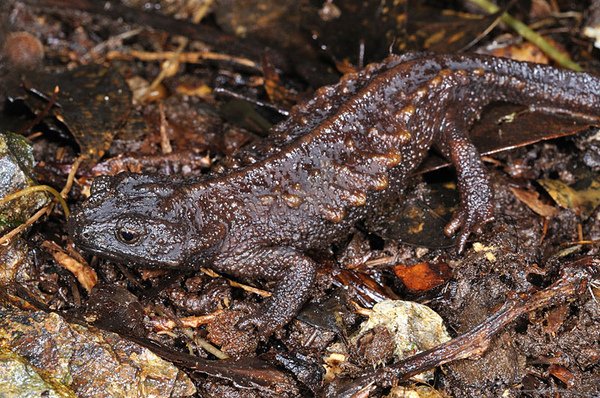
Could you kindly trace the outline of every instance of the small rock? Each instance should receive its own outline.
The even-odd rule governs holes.
[[[3,51],[2,51],[8,62],[14,67],[22,69],[30,70],[34,69],[41,64],[44,58],[44,48],[40,40],[29,32],[22,31],[20,32],[14,32],[9,34],[4,42]]]

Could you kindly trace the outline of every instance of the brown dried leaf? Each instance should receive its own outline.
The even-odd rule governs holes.
[[[474,126],[470,133],[470,137],[477,148],[482,155],[487,155],[529,145],[538,142],[577,134],[587,130],[591,125],[599,125],[600,121],[592,121],[559,113],[548,113],[529,110],[522,106],[510,104],[495,104],[490,108],[485,110],[481,118]],[[420,173],[437,169],[449,164],[447,161],[438,156],[429,156],[421,165],[416,173]]]
[[[569,306],[565,304],[562,304],[550,310],[546,318],[546,324],[544,328],[545,333],[549,335],[555,335],[558,331],[565,321],[569,313]]]
[[[546,204],[541,201],[539,197],[539,193],[523,189],[513,187],[509,187],[517,199],[521,201],[537,214],[546,218],[550,218],[556,215],[557,209],[554,207]]]
[[[369,231],[388,239],[399,240],[405,243],[432,248],[442,248],[454,246],[453,239],[446,236],[443,231],[458,203],[458,192],[455,184],[432,183],[408,193],[398,205],[398,209],[388,214],[382,222],[377,219],[367,220],[365,224]]]
[[[548,372],[563,383],[568,386],[572,386],[575,382],[575,377],[573,373],[563,366],[555,364],[549,366]]]
[[[546,64],[550,63],[548,57],[535,45],[529,42],[523,42],[525,43],[515,44],[508,46],[495,48],[488,54],[498,57],[510,58],[515,60]]]
[[[342,269],[334,274],[335,279],[346,289],[355,293],[356,294],[356,298],[361,305],[369,307],[380,301],[387,299],[396,299],[399,297],[379,283],[379,282],[369,275],[365,273]]]
[[[124,124],[132,108],[131,94],[123,78],[114,68],[106,68],[94,65],[88,65],[58,74],[37,73],[29,75],[24,82],[18,80],[12,81],[10,87],[3,87],[13,100],[22,100],[29,110],[37,115],[48,113],[43,122],[52,130],[59,131],[63,134],[67,131],[72,135],[80,147],[82,154],[88,155],[92,162],[102,157],[111,144],[114,136]],[[56,97],[56,104],[46,111],[51,94],[57,85],[60,90]],[[23,86],[30,89],[24,93]],[[37,95],[32,93],[42,93]]]
[[[98,277],[93,268],[91,268],[88,264],[80,262],[69,255],[60,247],[55,242],[49,241],[44,241],[41,246],[51,254],[57,263],[74,274],[74,275],[82,286],[89,294],[98,281]]]
[[[496,13],[485,16],[453,11],[449,9],[443,10],[425,5],[417,1],[410,1],[407,6],[406,29],[408,33],[407,42],[410,49],[419,50],[424,50],[443,53],[461,51],[471,47],[487,34],[498,22],[500,14]]]

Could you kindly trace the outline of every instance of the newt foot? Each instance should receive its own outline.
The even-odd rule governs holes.
[[[463,252],[470,234],[473,233],[480,234],[485,224],[494,220],[493,194],[488,184],[483,184],[482,189],[475,193],[472,189],[467,189],[461,197],[461,208],[454,213],[451,220],[444,228],[444,233],[448,236],[452,236],[458,233],[457,242],[457,250],[459,254]]]

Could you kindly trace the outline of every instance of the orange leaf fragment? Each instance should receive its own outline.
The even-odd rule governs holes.
[[[421,292],[430,290],[443,284],[452,278],[452,272],[449,266],[445,262],[433,263],[428,263],[424,262],[409,266],[401,264],[394,266],[393,270],[396,276],[400,279],[407,289],[413,292]]]
[[[575,381],[575,377],[573,373],[563,366],[555,364],[553,364],[548,368],[548,372],[563,383],[568,387],[574,385]]]

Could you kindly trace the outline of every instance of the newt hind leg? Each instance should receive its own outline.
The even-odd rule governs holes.
[[[446,157],[451,160],[456,169],[458,186],[460,197],[460,209],[456,211],[451,220],[446,226],[444,232],[448,237],[458,233],[457,245],[459,254],[464,250],[467,240],[472,232],[480,233],[483,226],[494,219],[493,191],[479,153],[467,135],[477,112],[473,111],[470,115],[456,114],[448,111],[442,131],[439,131],[437,144]]]

